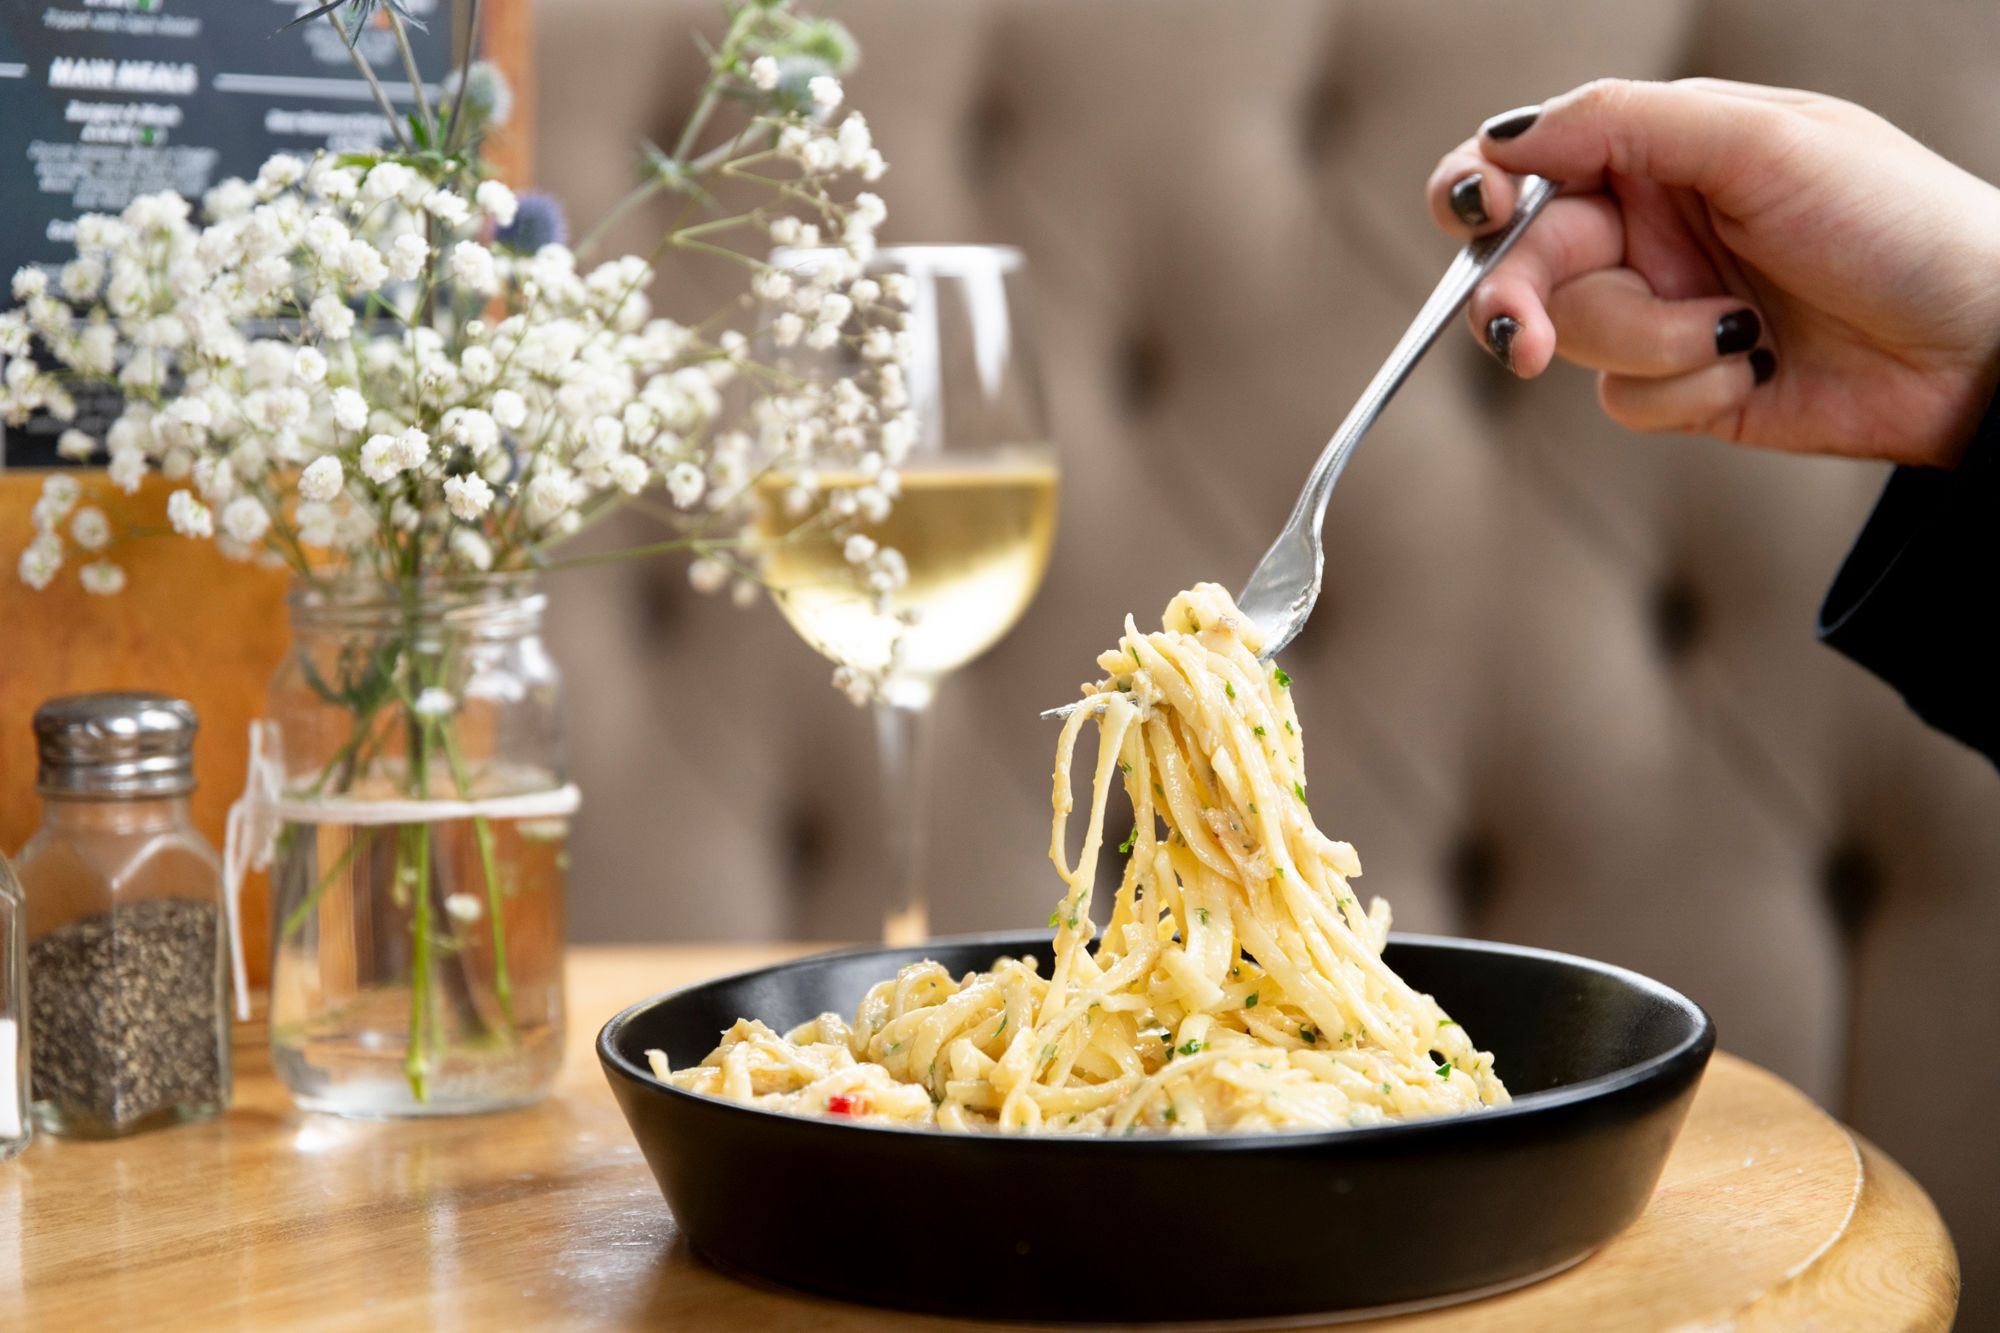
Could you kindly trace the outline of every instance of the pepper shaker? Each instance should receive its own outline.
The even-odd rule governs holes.
[[[37,1128],[61,1135],[102,1138],[218,1114],[230,1094],[227,942],[219,860],[189,818],[195,714],[185,702],[154,694],[100,693],[52,699],[34,716],[44,823],[20,853],[18,871],[26,910],[32,1116]]]
[[[29,1072],[26,1045],[25,926],[19,886],[4,855],[0,855],[0,1162],[15,1156],[27,1145],[32,1130],[28,1115]]]

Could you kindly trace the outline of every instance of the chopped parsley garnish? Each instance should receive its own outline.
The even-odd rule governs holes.
[[[1286,720],[1284,724],[1285,729],[1288,735],[1295,735],[1296,733],[1293,724],[1290,720]]]
[[[1062,909],[1059,907],[1052,911],[1047,922],[1047,926],[1051,929],[1055,929],[1061,924],[1062,918]]]
[[[1157,780],[1152,785],[1155,793],[1164,799],[1165,793],[1163,788]]]
[[[1169,1105],[1162,1114],[1163,1121],[1171,1123],[1177,1120],[1177,1111],[1173,1106]]]
[[[1236,693],[1231,682],[1225,681],[1225,688],[1226,696],[1233,701],[1236,697]]]
[[[1286,874],[1285,867],[1276,867],[1274,873],[1275,877],[1280,878],[1284,878]]]
[[[1299,1030],[1300,1039],[1310,1045],[1317,1044],[1320,1034],[1316,1028],[1310,1025],[1302,1025]]]
[[[1456,1021],[1448,1018],[1439,1020],[1438,1025],[1439,1028],[1451,1026],[1460,1026]]]
[[[1391,1086],[1386,1082],[1380,1085],[1381,1091],[1384,1095],[1389,1095],[1391,1092]]]
[[[1009,1019],[1009,1015],[1003,1011],[1000,1018],[1000,1021],[994,1033],[996,1037],[1006,1030]]]
[[[1343,1030],[1340,1039],[1343,1042],[1347,1042],[1351,1040],[1353,1034],[1347,1030]]]
[[[1209,919],[1209,911],[1204,907],[1199,907],[1195,909],[1195,915],[1198,923],[1206,925]]]
[[[1296,797],[1302,802],[1306,800],[1306,794],[1303,786],[1301,782],[1295,780],[1293,790]]]
[[[1117,764],[1120,771],[1128,774],[1132,772],[1132,767],[1130,763],[1122,760]]]
[[[1133,848],[1139,833],[1138,827],[1135,825],[1121,844],[1118,849],[1120,853],[1129,853]]]
[[[1120,678],[1117,683],[1117,687],[1120,692],[1130,692],[1132,685],[1131,678]]]
[[[1196,1040],[1190,1040],[1177,1048],[1180,1055],[1191,1056],[1206,1048],[1207,1043]]]
[[[1251,802],[1248,806],[1248,812],[1254,815],[1258,813],[1258,808],[1255,802]]]
[[[1253,728],[1253,734],[1258,737],[1264,737],[1266,734],[1266,729],[1260,725]]]
[[[1253,992],[1246,997],[1244,1008],[1255,1008],[1259,1001],[1259,993]]]
[[[1288,688],[1292,682],[1290,677],[1283,668],[1273,666],[1273,679],[1280,688]]]
[[[1188,619],[1194,633],[1199,633],[1202,627],[1198,617],[1190,613]]]
[[[1441,1079],[1448,1079],[1454,1067],[1452,1061],[1448,1060],[1437,1067],[1435,1071],[1436,1075]]]

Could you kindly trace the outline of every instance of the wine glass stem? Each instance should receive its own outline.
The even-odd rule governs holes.
[[[914,944],[928,937],[928,897],[925,886],[924,847],[927,816],[928,721],[924,705],[899,704],[883,699],[874,704],[882,784],[888,897],[884,920],[884,943],[894,946]]]

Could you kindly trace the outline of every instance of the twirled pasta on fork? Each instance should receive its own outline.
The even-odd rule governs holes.
[[[1410,988],[1382,960],[1390,909],[1379,897],[1364,909],[1348,883],[1361,872],[1353,847],[1320,833],[1308,810],[1302,739],[1284,670],[1259,661],[1257,631],[1222,588],[1203,583],[1169,603],[1161,631],[1142,634],[1128,617],[1120,645],[1098,658],[1105,678],[1084,688],[1087,706],[1068,717],[1057,746],[1051,856],[1068,891],[1052,916],[1053,956],[1046,976],[1033,959],[1007,959],[956,980],[935,962],[916,962],[869,990],[851,1024],[830,1012],[781,1035],[757,1020],[739,1020],[702,1064],[674,1072],[652,1051],[654,1073],[680,1087],[782,1111],[963,1130],[1124,1134],[1144,1130],[1190,1133],[1339,1127],[1476,1110],[1509,1100],[1489,1055],[1429,997]],[[1119,890],[1096,949],[1090,909],[1114,782],[1121,783],[1135,815]],[[1074,752],[1083,727],[1100,728],[1083,846],[1074,864],[1066,857]]]

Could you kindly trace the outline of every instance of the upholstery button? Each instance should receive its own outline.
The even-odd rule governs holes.
[[[1118,354],[1117,378],[1121,401],[1127,413],[1134,416],[1144,415],[1155,409],[1164,397],[1170,373],[1171,358],[1163,338],[1152,330],[1143,330],[1129,335]]]
[[[1463,914],[1469,917],[1477,917],[1493,902],[1498,892],[1502,868],[1498,846],[1489,834],[1475,828],[1462,834],[1447,849],[1443,871],[1446,886]]]
[[[1299,108],[1298,139],[1300,152],[1308,163],[1316,163],[1335,149],[1347,126],[1353,122],[1351,99],[1335,76],[1329,73],[1311,82]]]
[[[963,133],[968,166],[974,180],[991,179],[1009,146],[1018,137],[1019,117],[1011,100],[997,88],[990,88],[972,103],[966,114]]]
[[[1880,905],[1884,884],[1883,869],[1876,857],[1857,843],[1848,841],[1836,844],[1827,851],[1820,865],[1821,893],[1834,920],[1844,938],[1851,944],[1861,936]]]
[[[1704,629],[1704,612],[1691,584],[1679,577],[1670,577],[1655,587],[1649,599],[1648,613],[1655,651],[1668,663],[1678,663],[1690,653]]]

